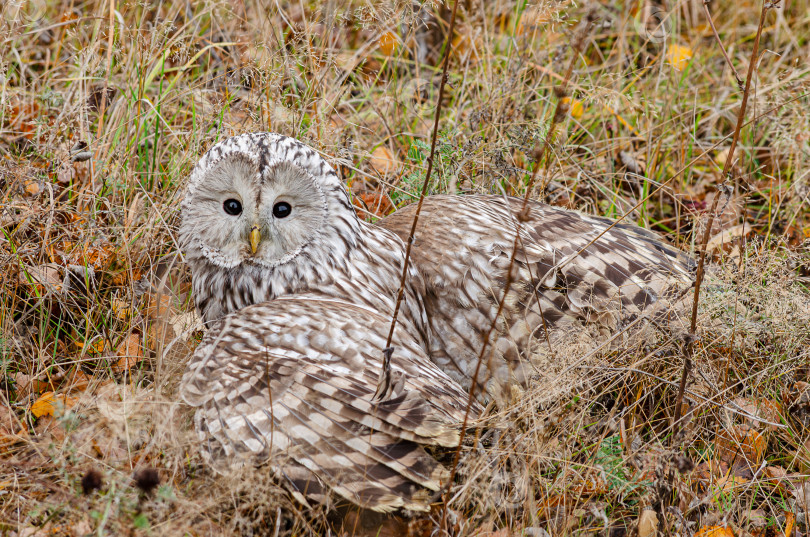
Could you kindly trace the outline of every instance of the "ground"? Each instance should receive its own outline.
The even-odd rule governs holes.
[[[654,334],[642,345],[621,346],[588,361],[568,348],[559,364],[511,407],[494,410],[465,447],[447,506],[426,517],[388,521],[384,532],[429,535],[435,530],[462,535],[635,535],[766,536],[807,534],[810,497],[810,335],[808,162],[810,158],[810,9],[806,0],[769,4],[760,29],[761,2],[724,0],[671,3],[462,0],[453,33],[430,192],[529,194],[548,203],[635,222],[694,255],[699,249],[717,196],[690,370],[676,435],[673,426],[688,334]],[[150,2],[31,0],[6,2],[0,13],[0,289],[0,535],[290,535],[375,532],[354,515],[298,506],[260,470],[224,479],[201,462],[188,409],[176,401],[176,381],[196,340],[186,272],[174,241],[180,193],[192,165],[209,146],[228,135],[265,129],[297,137],[324,153],[349,187],[359,215],[371,221],[415,200],[427,164],[452,6],[415,2]],[[730,150],[745,94],[748,100],[735,151]],[[758,28],[762,32],[754,72],[745,88]],[[548,139],[550,152],[536,164],[537,150]],[[436,453],[452,465],[452,454]]]

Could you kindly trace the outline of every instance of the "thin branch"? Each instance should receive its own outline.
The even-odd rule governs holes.
[[[448,488],[453,481],[457,472],[462,447],[469,421],[469,413],[475,398],[480,372],[492,333],[501,315],[513,281],[514,263],[517,254],[522,225],[530,220],[529,198],[542,164],[547,164],[547,158],[557,126],[565,116],[568,110],[568,105],[564,102],[568,92],[569,81],[575,65],[580,56],[587,36],[595,18],[595,14],[591,10],[573,46],[574,51],[564,78],[560,86],[554,89],[557,101],[552,121],[542,147],[536,147],[533,153],[534,161],[533,173],[526,188],[521,211],[516,216],[516,229],[509,264],[507,268],[503,293],[499,301],[497,311],[483,339],[469,390],[468,400],[457,446],[455,452],[450,475],[447,481]],[[447,489],[443,498],[442,521],[441,527],[446,530],[446,519],[448,508]]]
[[[688,336],[684,346],[684,366],[677,395],[672,438],[674,442],[678,434],[682,412],[682,404],[685,388],[692,365],[692,357],[694,348],[698,309],[701,286],[705,272],[705,264],[707,245],[711,232],[720,195],[719,191],[714,199],[710,209],[708,221],[700,244],[699,257],[695,282],[690,327]],[[738,143],[745,116],[754,71],[757,65],[759,44],[767,12],[779,2],[764,0],[745,83],[742,99],[732,140],[722,173],[723,177],[729,178],[735,150]]]
[[[413,242],[419,218],[432,173],[434,162],[435,150],[438,134],[438,128],[442,109],[444,90],[448,75],[449,57],[452,46],[452,41],[458,4],[458,0],[454,0],[453,8],[444,51],[442,74],[440,82],[431,141],[430,155],[427,159],[427,168],[425,177],[420,191],[420,195],[408,238],[402,272],[394,310],[389,331],[383,352],[384,360],[379,382],[375,397],[387,391],[386,385],[390,380],[390,359],[392,351],[391,344],[404,294]]]
[[[711,14],[708,7],[710,0],[704,0],[703,5],[704,11],[708,21],[716,40],[725,59],[731,70],[739,88],[742,90],[744,89],[744,82],[740,77],[727,53],[714,24]]]

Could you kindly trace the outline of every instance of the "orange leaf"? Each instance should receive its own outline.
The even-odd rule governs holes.
[[[119,374],[129,370],[143,359],[143,352],[139,334],[131,333],[119,346],[116,354],[119,358],[118,361],[112,366],[114,373]]]
[[[373,170],[380,175],[384,176],[393,175],[399,168],[400,164],[396,156],[385,146],[378,146],[373,152],[369,162]]]
[[[733,531],[729,527],[723,526],[704,526],[698,530],[694,537],[735,537]]]
[[[796,520],[795,514],[791,512],[785,512],[786,522],[785,520],[784,535],[787,536],[792,536]]]
[[[745,425],[737,425],[718,434],[715,440],[716,452],[719,459],[733,466],[735,462],[747,461],[751,467],[756,467],[762,462],[767,446],[767,439],[761,434],[749,426]]]
[[[363,192],[356,195],[353,201],[355,206],[367,211],[375,216],[381,217],[390,213],[394,209],[388,197],[378,191],[372,192]],[[360,216],[364,217],[367,213],[361,213]]]
[[[31,405],[30,412],[37,418],[44,416],[53,416],[58,409],[63,408],[67,408],[73,405],[75,400],[62,394],[56,394],[53,392],[45,392]]]
[[[391,32],[387,32],[380,37],[379,42],[379,48],[382,54],[386,56],[391,56],[396,50],[398,46],[398,42],[396,34]]]

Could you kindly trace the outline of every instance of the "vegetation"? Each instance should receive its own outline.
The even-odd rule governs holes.
[[[173,234],[182,186],[198,157],[215,142],[233,134],[264,129],[296,137],[321,151],[346,181],[360,216],[373,221],[418,197],[430,151],[445,43],[452,43],[430,192],[525,194],[539,146],[549,139],[550,151],[529,194],[549,203],[636,222],[691,253],[698,252],[714,206],[695,340],[680,335],[652,331],[644,342],[593,352],[571,345],[512,407],[492,410],[464,449],[445,513],[383,521],[382,534],[533,535],[632,535],[767,536],[807,534],[810,498],[810,186],[810,6],[806,0],[765,5],[754,0],[677,3],[463,0],[449,40],[450,5],[405,0],[326,2],[124,2],[92,0],[12,0],[0,11],[0,535],[232,535],[377,534],[379,520],[298,506],[259,469],[228,479],[212,473],[201,460],[189,410],[175,400],[176,382],[196,341],[188,280]],[[694,361],[682,402],[677,396],[686,353]],[[761,37],[750,87],[743,89],[758,29]],[[735,152],[729,154],[742,101],[748,101]],[[684,417],[674,429],[677,406]]]

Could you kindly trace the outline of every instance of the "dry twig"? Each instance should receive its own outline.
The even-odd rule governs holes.
[[[692,359],[696,337],[697,317],[701,286],[705,272],[705,263],[707,246],[720,197],[719,193],[714,198],[712,205],[709,211],[709,218],[700,244],[699,257],[694,288],[694,294],[689,331],[684,347],[684,365],[677,395],[675,413],[673,423],[673,443],[677,437],[682,413],[682,405],[685,388],[692,365]],[[768,0],[764,0],[745,83],[741,104],[738,113],[736,125],[722,173],[723,177],[729,178],[734,154],[743,124],[754,71],[757,65],[759,45],[766,15],[769,9],[777,5]]]

